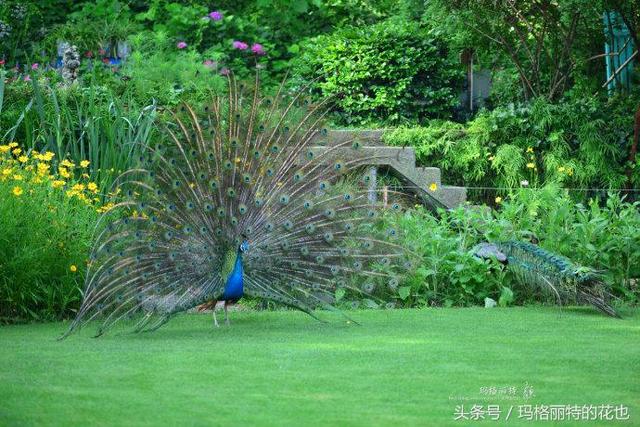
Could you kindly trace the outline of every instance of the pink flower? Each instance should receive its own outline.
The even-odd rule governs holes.
[[[109,64],[109,62],[110,62],[108,58],[102,58],[102,62],[105,64]]]
[[[93,52],[89,50],[90,51],[86,51],[85,53],[85,57],[89,58],[93,57]]]
[[[106,50],[104,49],[99,49],[99,55],[103,56],[106,55]]]
[[[220,71],[220,75],[227,76],[230,74],[230,70],[226,67],[223,67]]]
[[[39,68],[39,64],[37,63],[33,63],[31,67],[32,70],[37,70]]]
[[[248,44],[241,41],[233,41],[232,46],[235,49],[241,50],[245,50],[248,48]]]
[[[212,69],[217,67],[217,63],[215,61],[209,60],[205,60],[203,63],[204,66],[208,68]]]
[[[23,79],[26,83],[27,82],[31,81],[31,79],[30,75],[26,75],[26,77],[25,75]]]
[[[176,44],[178,45],[176,45],[178,49],[183,49],[187,47],[187,43],[183,41],[181,41]]]
[[[217,11],[213,11],[208,14],[209,18],[214,21],[219,21],[223,19],[223,16],[221,12]]]
[[[267,54],[264,48],[261,44],[257,43],[254,43],[251,48],[252,52],[259,56]]]
[[[0,66],[4,66],[5,62],[5,61],[4,59],[0,59]]]

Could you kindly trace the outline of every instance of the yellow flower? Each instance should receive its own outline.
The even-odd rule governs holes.
[[[75,264],[74,266],[73,263],[70,267],[70,271],[73,272],[77,272],[77,268]]]
[[[92,192],[97,194],[98,188],[97,184],[91,182],[87,184],[87,189]]]
[[[11,148],[7,145],[0,145],[0,153],[7,153],[10,149]]]
[[[83,160],[80,162],[80,166],[83,168],[87,168],[89,166],[90,162],[87,160]]]
[[[23,194],[23,189],[19,186],[15,186],[12,191],[12,192],[15,196],[19,196]]]
[[[494,161],[495,159],[495,157],[493,156],[491,156],[489,157],[488,158],[489,161]]]
[[[67,178],[67,180],[71,176],[67,168],[63,167],[59,167],[59,173],[63,178]]]
[[[12,173],[12,169],[10,168],[5,168],[2,170],[2,174],[3,176],[7,176],[11,174]]]
[[[534,151],[532,147],[528,147],[526,151],[528,153],[533,153]]]
[[[72,168],[74,167],[74,163],[68,160],[69,159],[64,159],[64,160],[60,162],[60,165],[64,167]]]
[[[45,163],[38,163],[37,166],[37,171],[38,175],[43,176],[48,174],[49,170],[49,165]]]
[[[558,172],[562,173],[563,172],[565,171],[565,167],[562,167],[562,166],[558,168]]]
[[[43,161],[51,161],[55,155],[53,152],[48,151],[41,156]]]
[[[28,157],[24,155],[23,155],[19,157],[18,156],[18,161],[22,163],[26,163],[28,161]]]
[[[14,148],[18,146],[18,143],[14,142],[12,142],[7,145],[11,148]]]
[[[13,177],[14,180],[19,181],[23,180],[23,177],[21,175],[17,174],[16,173]]]
[[[429,186],[429,190],[433,192],[435,192],[436,191],[438,187],[436,183],[434,182]]]
[[[73,191],[80,192],[84,190],[85,188],[86,187],[82,184],[79,183],[74,185],[73,184],[72,189]]]
[[[567,171],[567,173],[569,176],[573,176],[573,169],[571,168],[570,167]]]
[[[22,153],[22,149],[18,148],[16,148],[12,150],[12,153],[17,156],[21,154]]]
[[[502,198],[499,196],[495,198],[495,202],[496,204],[500,204],[502,202]]]
[[[61,180],[54,180],[52,183],[52,187],[55,188],[59,188],[65,185],[65,181]]]
[[[535,163],[527,163],[526,167],[530,169],[534,169],[535,167]]]

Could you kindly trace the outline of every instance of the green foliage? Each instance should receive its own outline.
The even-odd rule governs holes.
[[[212,92],[222,91],[226,82],[226,78],[222,76],[214,69],[207,68],[203,63],[202,56],[193,50],[177,51],[175,43],[167,33],[160,32],[141,32],[131,39],[134,51],[121,71],[129,77],[126,84],[127,90],[137,99],[144,103],[155,102],[163,106],[174,106],[185,100],[192,102],[201,102],[210,98]],[[216,60],[221,58],[211,56]]]
[[[527,181],[530,187],[553,182],[576,188],[622,188],[626,181],[625,171],[628,148],[631,144],[634,99],[630,97],[618,97],[610,100],[584,99],[568,100],[561,104],[553,104],[541,98],[528,105],[500,107],[491,112],[485,111],[466,124],[441,121],[434,121],[427,127],[400,128],[385,135],[385,143],[396,146],[411,146],[415,148],[418,163],[424,165],[438,165],[449,182],[470,186],[509,188],[519,187],[522,181]],[[636,186],[640,186],[640,175],[637,167],[632,178]]]
[[[0,122],[0,142],[20,141],[27,149],[50,150],[60,158],[68,157],[77,163],[85,158],[91,162],[90,176],[103,187],[108,187],[116,175],[132,166],[143,146],[151,140],[154,131],[155,105],[139,106],[133,97],[125,95],[118,97],[103,87],[95,85],[65,87],[47,84],[45,79],[34,76],[30,82],[16,82],[5,86],[3,107]]]
[[[48,49],[54,49],[57,40],[64,40],[77,46],[82,51],[93,51],[113,45],[119,41],[123,41],[140,28],[134,21],[132,14],[127,3],[119,0],[97,0],[83,3],[76,12],[69,14],[67,22],[55,28],[48,38]]]
[[[98,214],[90,199],[76,197],[81,192],[71,189],[75,181],[71,181],[64,188],[55,188],[51,185],[56,177],[46,177],[47,171],[37,173],[27,167],[16,166],[16,160],[7,160],[7,153],[0,155],[0,241],[0,323],[36,320],[53,320],[69,316],[79,304],[87,257]]]
[[[563,191],[554,185],[539,190],[523,189],[517,191],[503,203],[501,210],[459,208],[444,212],[437,218],[422,208],[417,207],[399,216],[386,218],[405,235],[402,245],[420,255],[419,267],[396,289],[389,289],[379,293],[380,297],[396,301],[399,305],[420,307],[430,305],[454,306],[482,305],[485,297],[490,297],[503,306],[513,303],[528,304],[545,301],[554,302],[554,298],[534,287],[524,284],[510,271],[495,260],[480,260],[473,255],[472,249],[477,243],[537,238],[544,249],[567,257],[578,264],[589,267],[602,274],[602,279],[613,294],[628,303],[640,302],[640,289],[637,282],[640,276],[640,203],[626,203],[617,195],[611,194],[604,205],[592,200],[588,205],[577,204]]]
[[[347,28],[331,34],[310,39],[301,47],[301,56],[295,69],[300,75],[309,80],[318,77],[313,87],[325,96],[335,96],[339,122],[349,125],[379,123],[394,124],[410,122],[419,122],[427,118],[449,117],[457,101],[456,83],[460,74],[454,62],[450,59],[446,44],[437,31],[426,29],[415,23],[392,20],[362,28]]]

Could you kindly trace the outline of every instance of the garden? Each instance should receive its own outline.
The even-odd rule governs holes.
[[[0,425],[453,425],[483,422],[575,424],[640,423],[640,309],[640,2],[636,0],[263,0],[243,1],[97,0],[23,1],[0,0],[0,340]]]

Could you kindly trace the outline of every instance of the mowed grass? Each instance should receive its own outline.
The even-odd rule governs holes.
[[[210,315],[182,315],[154,333],[110,335],[93,340],[88,329],[61,342],[54,340],[67,326],[61,323],[0,327],[0,425],[294,425],[461,425],[452,419],[456,405],[497,404],[504,410],[522,404],[623,404],[629,407],[631,419],[626,424],[640,425],[640,310],[624,310],[625,320],[610,319],[587,309],[530,308],[488,309],[475,308],[373,311],[359,311],[348,313],[362,325],[348,324],[337,316],[329,316],[330,323],[320,323],[299,312],[232,312],[232,326],[213,329]],[[485,396],[480,387],[516,387],[516,396],[511,400],[505,395]],[[531,425],[530,421],[518,420],[514,411],[508,423],[512,425]],[[522,395],[524,384],[531,385],[535,395],[527,400]]]

